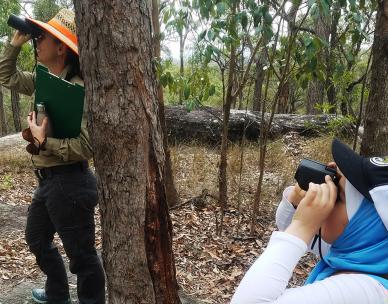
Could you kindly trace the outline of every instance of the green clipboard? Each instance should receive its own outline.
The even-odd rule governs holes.
[[[54,138],[74,138],[79,136],[81,128],[81,124],[84,106],[84,87],[77,84],[74,84],[60,78],[50,73],[47,68],[41,65],[37,65],[36,71],[35,90],[35,97],[34,108],[36,112],[36,104],[43,103],[50,120],[52,126]]]

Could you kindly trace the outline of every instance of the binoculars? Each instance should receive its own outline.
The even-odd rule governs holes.
[[[309,183],[312,182],[318,184],[325,183],[325,176],[328,175],[331,177],[336,186],[338,186],[339,178],[338,178],[336,169],[331,168],[324,164],[314,160],[307,159],[303,159],[299,165],[295,174],[295,178],[299,185],[302,190],[308,191]]]
[[[38,38],[41,34],[44,31],[27,19],[11,14],[8,19],[7,24],[11,27],[25,34],[30,34],[32,39],[33,38]]]

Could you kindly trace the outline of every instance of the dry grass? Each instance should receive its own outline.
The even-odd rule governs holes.
[[[32,170],[32,167],[30,155],[26,152],[24,147],[13,147],[12,149],[6,150],[0,150],[0,175],[6,172],[14,172],[16,173],[28,170]]]
[[[267,149],[262,192],[262,202],[268,202],[279,197],[284,187],[289,184],[294,183],[293,176],[299,162],[304,156],[324,162],[331,161],[330,145],[332,138],[327,136],[314,139],[305,139],[293,134],[290,138],[285,137],[269,144]],[[208,189],[213,196],[218,197],[218,167],[219,155],[218,148],[211,148],[198,145],[179,145],[171,148],[171,156],[177,189],[183,201],[199,195],[203,189]],[[232,208],[237,208],[240,200],[242,208],[247,210],[252,201],[259,179],[259,145],[254,143],[247,143],[243,148],[235,144],[230,144],[228,155],[228,191],[229,203]]]
[[[191,295],[198,298],[207,299],[206,303],[228,303],[234,289],[249,266],[261,253],[275,227],[274,220],[276,207],[285,186],[294,183],[293,176],[300,159],[306,157],[325,162],[331,160],[330,146],[331,137],[307,139],[291,133],[269,144],[266,156],[260,213],[257,217],[258,226],[255,239],[249,238],[249,215],[259,177],[259,146],[254,143],[248,143],[242,148],[234,144],[230,145],[228,157],[228,187],[229,207],[225,217],[225,228],[222,236],[216,235],[216,219],[219,213],[216,199],[208,199],[206,208],[202,210],[194,210],[188,205],[172,211],[171,215],[174,226],[174,250],[179,284]],[[219,154],[218,147],[211,148],[198,145],[182,145],[171,146],[171,154],[177,190],[183,202],[198,195],[206,188],[214,197],[218,197],[218,168]],[[15,203],[20,201],[24,204],[28,204],[29,199],[23,197],[32,193],[34,179],[29,158],[24,149],[0,152],[0,187],[4,186],[0,193],[6,203]],[[291,281],[292,286],[300,284],[313,264],[310,257],[300,263]],[[97,246],[101,248],[101,229],[97,225]],[[237,221],[240,225],[237,230]]]

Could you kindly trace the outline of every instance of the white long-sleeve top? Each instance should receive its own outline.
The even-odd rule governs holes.
[[[285,304],[388,304],[388,291],[376,280],[364,274],[339,274],[311,284],[296,288],[286,288],[295,267],[300,259],[306,252],[308,247],[304,241],[293,235],[281,231],[273,233],[267,247],[263,253],[254,263],[245,275],[237,289],[232,299],[231,304],[257,304],[262,303]],[[292,220],[292,216],[295,211],[293,207],[287,200],[287,194],[289,190],[286,189],[281,203],[277,211],[276,218],[279,229],[284,230]],[[329,244],[322,244],[322,253],[326,252],[329,248]]]

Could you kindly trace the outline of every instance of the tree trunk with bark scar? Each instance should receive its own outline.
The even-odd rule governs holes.
[[[21,126],[20,113],[20,97],[18,93],[16,91],[12,90],[11,93],[11,102],[13,117],[14,124],[15,130],[16,132],[20,132],[22,128]]]
[[[361,154],[367,156],[382,156],[388,154],[388,81],[387,83],[388,75],[388,0],[384,0],[379,2],[376,20],[376,24],[374,40],[372,48],[372,54],[373,58],[371,68],[371,87],[368,102],[366,107],[365,128],[361,146]]]
[[[85,79],[86,97],[89,110],[89,129],[93,145],[98,184],[101,215],[104,263],[108,284],[109,304],[140,303],[148,304],[157,303],[170,304],[181,303],[178,296],[174,260],[172,249],[172,227],[169,215],[163,179],[165,158],[163,149],[162,132],[158,114],[158,99],[157,86],[154,68],[152,64],[153,52],[151,33],[151,21],[148,1],[110,1],[87,0],[75,2],[75,7],[80,50],[80,57]]]

